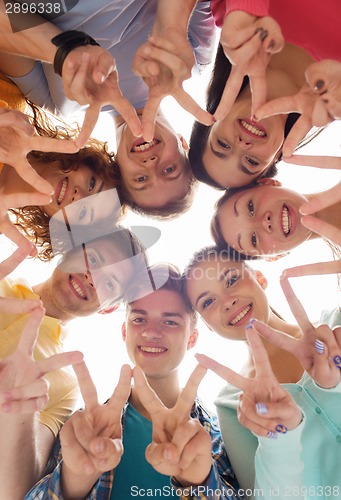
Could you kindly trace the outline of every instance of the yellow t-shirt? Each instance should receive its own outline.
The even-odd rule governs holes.
[[[56,435],[67,418],[76,408],[79,394],[78,383],[71,367],[67,367],[62,369],[54,371],[44,376],[50,384],[49,393],[49,401],[47,407],[40,412],[40,422],[45,425]],[[63,352],[63,331],[60,321],[49,316],[45,316],[42,322],[34,352],[34,358],[37,360],[45,359],[55,354]],[[28,315],[7,314],[1,313],[0,318],[0,357],[4,358],[8,356],[15,350],[24,326]],[[33,291],[29,285],[25,280],[12,280],[8,278],[4,278],[0,283],[0,296],[9,298],[32,299],[40,298]]]
[[[27,106],[26,102],[25,97],[19,88],[15,84],[5,77],[0,73],[0,107],[7,107],[11,109],[15,109],[25,113]]]

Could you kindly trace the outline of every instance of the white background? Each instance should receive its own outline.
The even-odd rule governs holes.
[[[121,337],[121,325],[124,320],[124,310],[122,308],[108,316],[97,315],[72,321],[68,326],[69,334],[65,344],[66,349],[76,348],[83,352],[97,388],[101,402],[110,396],[116,383],[119,369],[123,363],[128,362],[123,341]],[[205,185],[201,185],[190,211],[171,222],[161,222],[138,216],[130,212],[122,224],[127,225],[150,224],[161,228],[161,239],[148,251],[150,263],[171,262],[183,269],[194,252],[203,246],[213,244],[209,232],[209,224],[215,202],[222,194]],[[321,239],[311,242],[307,242],[292,251],[290,255],[276,262],[271,263],[260,261],[252,264],[262,271],[269,280],[268,293],[271,305],[289,322],[295,322],[280,290],[278,278],[283,269],[307,262],[314,262],[333,259],[328,247]],[[195,352],[205,353],[236,370],[240,369],[245,359],[246,349],[242,342],[234,342],[222,339],[207,329],[203,323],[199,322],[199,340],[197,346],[188,353],[181,370],[181,383],[184,384],[196,363],[193,356]],[[337,297],[337,281],[335,276],[316,276],[293,279],[294,288],[307,311],[311,321],[318,321],[322,309],[331,309],[336,306],[340,297]],[[340,181],[340,172],[282,164],[277,178],[286,186],[304,193],[309,193],[324,190]],[[336,122],[330,126],[301,153],[340,156],[341,122]],[[32,285],[43,281],[51,274],[55,263],[44,264],[37,260],[30,259],[21,264],[12,276],[25,276]],[[178,106],[170,97],[163,102],[164,111],[176,130],[189,140],[192,118]],[[208,374],[200,386],[200,395],[208,407],[213,409],[214,398],[223,383],[215,374]],[[191,93],[203,106],[205,81],[205,77],[195,77],[186,83],[186,88],[191,89]],[[114,124],[106,118],[102,118],[102,125],[97,126],[96,133],[99,138],[112,141]],[[6,238],[0,235],[0,260],[11,253],[13,246]]]

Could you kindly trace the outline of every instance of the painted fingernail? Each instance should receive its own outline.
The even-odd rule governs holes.
[[[260,39],[262,42],[266,39],[268,35],[268,31],[267,30],[263,30],[263,31],[260,35]]]
[[[315,349],[317,353],[322,354],[323,354],[325,349],[324,344],[323,342],[318,339],[316,340],[315,341]]]
[[[249,324],[253,325],[256,320],[256,318],[251,318],[249,322]]]
[[[280,433],[284,434],[288,432],[288,428],[285,426],[281,424],[278,424],[276,427],[276,431]]]
[[[341,357],[340,355],[336,355],[333,359],[335,364],[337,368],[341,369]]]
[[[245,328],[248,330],[252,329],[253,327],[253,325],[249,323],[250,324],[247,324]]]
[[[255,31],[254,35],[255,34],[263,32],[263,28],[259,27],[255,30]]]
[[[323,88],[325,84],[324,80],[321,79],[316,81],[314,86],[314,90],[318,91],[322,89]]]
[[[275,46],[275,44],[274,40],[271,40],[266,50],[266,51],[271,53]]]
[[[270,430],[267,434],[267,437],[271,439],[277,439],[277,434],[271,431]]]
[[[262,403],[256,403],[256,411],[258,415],[266,415],[268,413],[268,409],[267,405],[266,405]]]

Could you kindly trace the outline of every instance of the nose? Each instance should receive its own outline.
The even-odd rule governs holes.
[[[270,212],[266,212],[263,216],[262,220],[262,224],[261,222],[263,228],[267,233],[271,233],[273,229],[272,226],[272,216]]]
[[[223,311],[227,311],[228,310],[232,307],[236,305],[238,303],[238,299],[237,297],[232,295],[228,295],[224,300],[222,304]]]
[[[238,139],[237,143],[239,148],[246,151],[250,149],[253,145],[252,142],[249,142],[246,140],[240,135],[238,135]]]
[[[88,194],[89,193],[85,193],[83,189],[78,186],[75,186],[73,192],[71,200],[71,203],[79,200],[85,198]]]
[[[146,339],[147,340],[151,340],[158,339],[162,337],[162,333],[160,329],[155,325],[150,324],[146,326],[146,327],[142,333],[142,337]]]
[[[153,155],[147,158],[143,158],[141,162],[144,166],[149,167],[151,167],[158,164],[159,159],[157,155]]]
[[[94,284],[92,276],[89,270],[85,275],[84,273],[84,277],[85,279],[87,284],[93,288],[94,288]]]

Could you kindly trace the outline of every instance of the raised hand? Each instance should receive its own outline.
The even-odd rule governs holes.
[[[334,60],[323,60],[309,65],[305,73],[306,80],[311,89],[313,89],[319,97],[313,111],[313,125],[322,126],[330,122],[331,119],[341,119],[341,63]]]
[[[321,325],[315,328],[309,320],[303,307],[290,286],[288,279],[284,277],[281,281],[282,288],[291,310],[297,321],[302,331],[302,336],[298,339],[273,329],[258,320],[254,321],[253,326],[264,338],[281,348],[291,352],[301,363],[303,367],[315,381],[318,385],[326,389],[335,387],[340,382],[341,352],[341,326],[332,330],[326,325]]]
[[[199,385],[207,370],[201,366],[197,366],[191,375],[186,385],[173,408],[167,408],[149,386],[143,372],[139,367],[135,367],[133,371],[135,388],[142,404],[149,413],[153,424],[152,443],[146,448],[146,459],[159,473],[175,477],[178,482],[183,485],[199,485],[203,483],[209,474],[212,465],[211,450],[212,446],[210,437],[198,420],[191,418],[190,414]]]
[[[81,148],[85,145],[98,119],[101,108],[105,105],[112,105],[116,110],[124,119],[133,134],[138,137],[142,135],[142,128],[141,123],[134,108],[125,97],[124,99],[118,83],[119,79],[115,61],[108,51],[99,46],[84,46],[76,48],[69,53],[64,62],[62,74],[65,94],[69,99],[77,101],[80,105],[89,105],[86,111],[82,129],[76,141],[77,146]]]
[[[13,167],[22,178],[39,192],[45,195],[50,195],[54,192],[52,186],[38,174],[30,164],[26,157],[29,152],[33,150],[51,152],[75,153],[79,150],[74,141],[70,140],[68,141],[42,137],[36,134],[34,127],[30,124],[27,116],[17,111],[4,108],[0,108],[0,161]]]
[[[35,308],[31,313],[28,318],[16,349],[11,355],[5,358],[0,361],[0,412],[8,414],[29,413],[33,413],[45,407],[48,401],[48,385],[43,376],[51,371],[57,370],[71,364],[81,362],[83,355],[79,352],[73,352],[58,354],[44,360],[36,361],[33,358],[33,351],[38,335],[39,327],[44,315],[45,311],[41,306]]]
[[[245,75],[249,76],[252,95],[252,116],[257,109],[266,102],[266,80],[265,75],[267,66],[273,53],[279,52],[284,46],[284,39],[280,27],[275,20],[270,17],[263,17],[259,18],[241,11],[234,11],[226,16],[222,28],[220,42],[226,56],[230,61],[233,66],[231,73],[226,84],[224,92],[219,105],[214,115],[217,120],[221,120],[230,110],[240,90]]]
[[[127,365],[123,365],[118,384],[109,401],[105,405],[98,404],[97,392],[84,361],[74,366],[85,405],[85,410],[75,412],[62,428],[60,435],[63,459],[63,470],[64,480],[75,475],[86,481],[85,476],[89,476],[91,485],[104,472],[115,468],[120,461],[123,452],[122,441],[122,427],[121,423],[122,411],[129,397],[131,378],[131,368]],[[70,483],[72,488],[73,481],[71,478]]]
[[[193,115],[198,121],[207,125],[211,125],[214,121],[212,115],[201,108],[187,92],[185,92],[182,86],[183,82],[191,77],[191,71],[195,61],[193,53],[186,36],[184,36],[174,28],[167,28],[157,35],[152,36],[137,50],[132,65],[134,72],[142,77],[144,81],[149,87],[149,98],[144,108],[142,117],[143,135],[144,139],[148,141],[153,140],[154,134],[155,122],[160,103],[164,97],[170,95],[187,111]]]
[[[266,351],[261,340],[252,327],[247,330],[247,338],[252,350],[255,367],[255,378],[247,378],[239,374],[208,357],[198,353],[196,357],[200,364],[212,370],[225,380],[243,391],[238,408],[238,419],[244,426],[259,436],[272,438],[276,437],[278,433],[285,433],[289,430],[294,429],[300,423],[302,416],[300,410],[291,396],[279,383],[272,371],[270,362]]]

